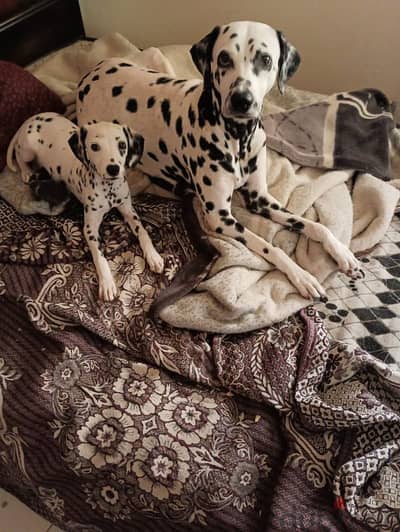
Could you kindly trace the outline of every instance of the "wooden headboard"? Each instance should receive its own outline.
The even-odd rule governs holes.
[[[1,13],[0,24],[0,59],[11,61],[23,66],[48,53],[64,46],[84,36],[84,32],[78,0],[38,0],[29,2],[16,0],[7,2],[7,13]]]

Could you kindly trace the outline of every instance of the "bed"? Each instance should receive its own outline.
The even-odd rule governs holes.
[[[398,194],[388,183],[366,180],[363,192],[379,199],[373,229],[370,219],[365,222],[363,247],[379,238],[380,244],[362,257],[365,279],[354,282],[340,275],[331,280],[328,303],[307,306],[290,296],[300,308],[275,323],[248,331],[212,332],[171,325],[166,314],[155,320],[148,312],[153,301],[200,252],[185,221],[184,202],[145,193],[135,199],[136,208],[167,263],[164,276],[155,275],[146,268],[138,245],[116,213],[106,217],[102,233],[104,249],[121,290],[120,299],[108,304],[98,302],[95,270],[82,239],[82,208],[73,201],[59,216],[27,215],[21,202],[29,192],[5,171],[1,177],[0,227],[0,485],[64,531],[103,532],[159,529],[167,531],[189,530],[288,531],[397,530],[400,526],[400,346],[400,219],[394,212]],[[96,43],[79,42],[31,68],[37,77],[66,101],[87,60],[92,63],[108,48],[129,57],[142,52],[117,34]],[[281,110],[319,101],[324,97],[290,89],[283,100],[275,94],[271,103]],[[180,63],[188,60],[187,47],[162,49],[161,54]],[[159,51],[146,50],[144,61],[161,61]],[[338,186],[344,195],[352,193],[347,178]],[[36,206],[31,198],[23,206]]]

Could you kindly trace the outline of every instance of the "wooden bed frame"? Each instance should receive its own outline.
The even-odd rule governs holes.
[[[79,5],[79,0],[37,0],[32,2],[30,6],[18,10],[0,23],[0,59],[11,61],[23,66],[48,53],[71,43],[76,40],[85,36]]]

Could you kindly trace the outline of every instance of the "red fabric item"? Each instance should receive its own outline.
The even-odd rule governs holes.
[[[51,111],[63,114],[65,108],[60,98],[30,73],[17,65],[6,61],[0,61],[0,172],[6,164],[6,156],[8,145],[13,135],[24,121],[32,115],[42,112]]]

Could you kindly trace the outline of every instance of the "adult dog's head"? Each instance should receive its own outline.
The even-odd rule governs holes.
[[[285,82],[296,72],[300,62],[300,57],[295,47],[286,40],[282,33],[262,23],[238,21],[222,26],[218,26],[191,48],[191,55],[194,62],[204,79],[205,90],[211,90],[217,99],[220,111],[224,117],[240,121],[247,120],[253,120],[260,115],[264,97],[277,81],[279,89],[283,94]]]

